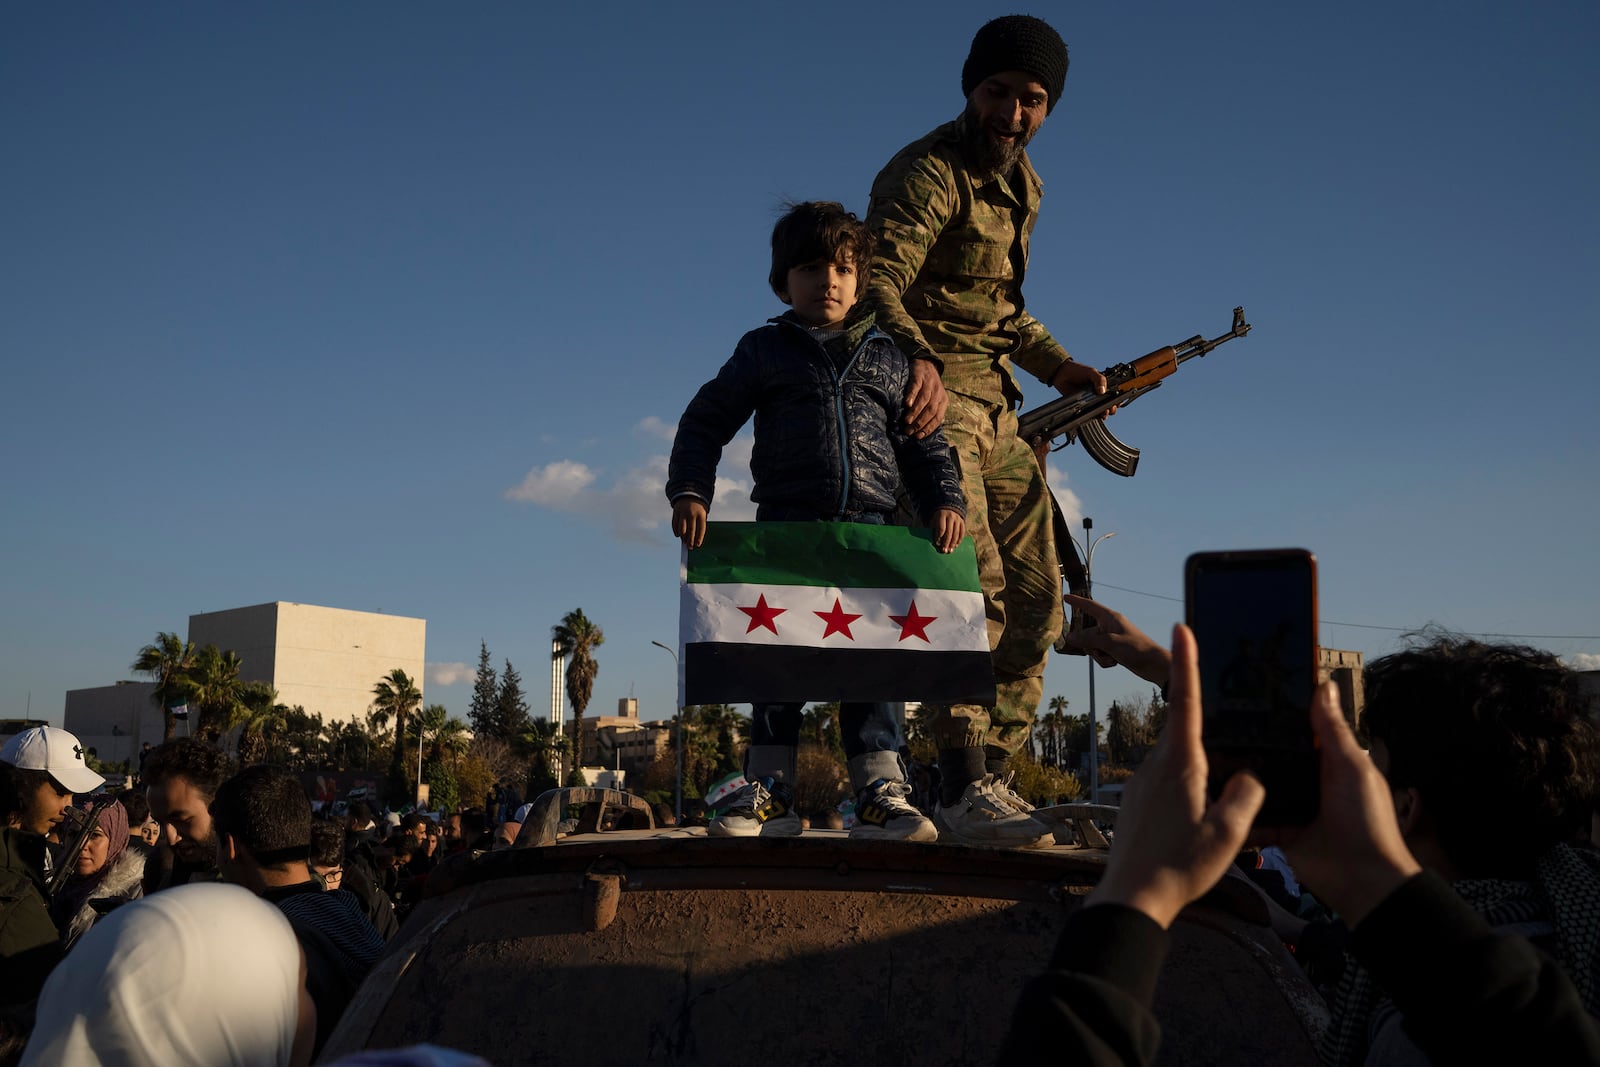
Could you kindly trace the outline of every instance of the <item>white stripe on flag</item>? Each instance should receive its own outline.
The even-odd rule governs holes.
[[[684,645],[701,642],[918,651],[990,651],[982,593],[934,589],[889,589],[686,583],[681,586],[680,639]],[[832,615],[836,599],[842,612],[862,616],[847,623],[849,636],[837,631],[824,638],[829,623],[818,615]],[[908,617],[914,600],[916,617],[907,624],[893,621],[890,616]],[[913,635],[920,628],[916,619],[929,619],[921,628],[927,641]],[[758,606],[764,597],[768,613],[762,614]],[[771,627],[759,624],[762,618],[770,619]]]

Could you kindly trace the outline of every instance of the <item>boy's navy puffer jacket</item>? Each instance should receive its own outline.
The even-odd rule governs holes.
[[[966,514],[956,464],[941,430],[919,441],[901,430],[910,372],[907,361],[867,316],[829,343],[841,347],[832,356],[791,313],[746,334],[718,375],[699,390],[681,418],[670,459],[666,492],[670,501],[689,494],[711,506],[717,465],[724,447],[751,416],[755,416],[755,439],[751,462],[758,519],[778,514],[791,519],[798,510],[822,519],[893,512],[902,478],[924,524],[939,507]]]

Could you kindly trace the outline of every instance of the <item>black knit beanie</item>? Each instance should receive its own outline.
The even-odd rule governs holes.
[[[1061,96],[1069,61],[1067,47],[1055,30],[1041,19],[1023,14],[998,17],[981,27],[974,38],[962,71],[962,95],[968,98],[979,84],[991,75],[1007,71],[1020,71],[1033,75],[1047,90],[1047,113],[1054,108]]]

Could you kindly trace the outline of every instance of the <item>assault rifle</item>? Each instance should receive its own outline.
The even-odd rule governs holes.
[[[1042,469],[1047,452],[1060,450],[1078,439],[1092,458],[1108,471],[1128,478],[1134,474],[1141,454],[1106,431],[1102,417],[1112,406],[1123,406],[1156,388],[1186,360],[1205,355],[1226,341],[1245,336],[1251,328],[1241,307],[1235,307],[1231,331],[1209,340],[1198,334],[1176,345],[1166,346],[1133,361],[1116,365],[1104,371],[1108,390],[1102,394],[1085,391],[1056,399],[1018,416],[1018,435],[1034,449]],[[1062,576],[1068,592],[1085,597],[1089,594],[1088,575],[1060,509],[1051,492],[1052,518]],[[1068,635],[1092,626],[1094,620],[1074,611],[1054,646],[1059,653],[1084,654],[1066,643]]]
[[[1252,327],[1244,319],[1243,307],[1234,308],[1232,330],[1208,341],[1200,334],[1174,345],[1166,346],[1133,361],[1118,364],[1104,371],[1107,389],[1102,395],[1087,391],[1061,397],[1018,416],[1018,435],[1042,456],[1045,451],[1057,451],[1078,440],[1093,459],[1110,472],[1126,477],[1134,475],[1141,453],[1117,439],[1106,429],[1101,416],[1113,406],[1123,407],[1156,388],[1185,361],[1205,355],[1226,341],[1245,336]]]

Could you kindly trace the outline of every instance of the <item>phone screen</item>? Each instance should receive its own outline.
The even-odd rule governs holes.
[[[1198,642],[1204,740],[1213,797],[1236,771],[1249,770],[1262,780],[1268,794],[1256,824],[1266,826],[1302,825],[1316,815],[1319,794],[1318,767],[1310,722],[1310,707],[1317,680],[1317,651],[1315,558],[1301,549],[1197,553],[1186,562],[1186,616]]]

